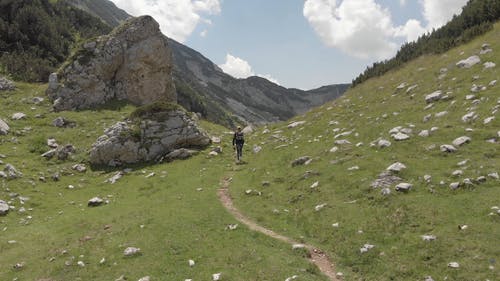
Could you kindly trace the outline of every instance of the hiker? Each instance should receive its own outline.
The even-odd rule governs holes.
[[[240,126],[239,127],[238,125],[237,130],[234,134],[232,143],[233,145],[233,149],[236,149],[237,155],[237,159],[239,162],[242,156],[242,151],[244,143],[244,135]]]

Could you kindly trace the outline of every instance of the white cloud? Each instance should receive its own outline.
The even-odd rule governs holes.
[[[374,0],[305,0],[303,14],[319,37],[328,46],[337,48],[350,55],[361,58],[380,59],[387,59],[395,54],[402,40],[413,41],[425,32],[443,25],[455,14],[460,13],[460,9],[466,4],[467,0],[419,0],[424,18],[427,22],[426,27],[419,20],[409,19],[404,25],[396,26],[392,21],[390,11],[379,4]],[[406,5],[406,0],[399,0],[400,5]]]
[[[425,18],[428,23],[427,27],[428,29],[437,28],[447,23],[451,19],[454,14],[460,14],[462,7],[466,4],[468,0],[421,0],[421,4],[423,7],[423,14]]]
[[[231,54],[227,54],[226,57],[226,62],[218,66],[226,73],[236,78],[247,78],[247,77],[255,75],[249,63],[246,61],[238,57],[232,56]]]
[[[396,31],[392,24],[391,17],[389,10],[383,8],[373,0],[344,0],[338,5],[336,0],[306,0],[304,5],[303,14],[326,45],[338,48],[351,55],[362,58],[368,58],[373,57],[377,59],[381,59],[386,58],[394,54],[398,46],[392,39]]]
[[[221,10],[220,7],[220,0],[111,0],[118,6],[134,16],[146,15],[150,15],[158,21],[161,29],[164,34],[180,42],[184,42],[200,22],[209,23],[211,22],[202,16],[219,14]]]
[[[202,31],[201,30],[200,35],[202,37],[206,37],[208,32],[206,29]]]
[[[274,78],[269,74],[255,74],[250,64],[245,60],[234,56],[230,54],[226,54],[226,60],[224,64],[218,65],[224,72],[236,78],[246,78],[250,76],[258,76],[266,79],[274,83],[279,85],[278,80]]]

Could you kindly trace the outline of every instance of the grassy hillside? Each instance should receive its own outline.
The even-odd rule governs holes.
[[[104,182],[120,170],[88,169],[82,174],[72,169],[73,164],[87,163],[89,149],[103,129],[127,116],[134,110],[132,106],[117,104],[95,111],[51,113],[48,101],[36,105],[31,102],[34,97],[43,97],[46,85],[18,84],[16,92],[0,92],[0,117],[8,122],[11,128],[10,135],[0,137],[1,171],[9,162],[24,174],[21,178],[12,180],[0,179],[0,200],[9,201],[16,209],[0,219],[0,280],[114,280],[123,275],[131,281],[149,275],[152,280],[211,280],[212,274],[221,272],[223,280],[283,280],[297,273],[304,280],[324,280],[300,253],[294,253],[290,246],[250,231],[241,225],[235,230],[227,230],[227,225],[238,223],[222,207],[216,197],[216,190],[222,177],[232,170],[228,136],[224,134],[225,129],[208,123],[203,124],[213,135],[222,136],[224,153],[218,157],[209,158],[207,150],[188,160],[162,164],[128,167],[133,169],[114,184]],[[46,160],[39,155],[48,150],[46,143],[48,137],[54,137],[60,145],[71,143],[76,147],[76,154],[68,161]],[[55,128],[51,122],[60,115],[76,124],[73,128]],[[109,200],[109,204],[93,208],[87,207],[87,200],[96,196]],[[141,248],[142,256],[125,258],[122,252],[129,246]],[[17,111],[27,113],[26,120],[11,121],[10,116]],[[60,181],[51,180],[54,173],[60,173]],[[192,268],[187,262],[191,259],[196,262]],[[13,268],[18,263],[24,266],[20,269]],[[80,260],[85,267],[77,265]]]
[[[43,97],[46,85],[21,84],[15,92],[0,92],[0,117],[9,123],[12,132],[0,138],[0,171],[10,162],[24,175],[14,180],[0,179],[0,200],[7,201],[16,208],[0,219],[0,280],[114,280],[123,275],[130,281],[148,275],[154,280],[210,280],[213,273],[222,272],[222,280],[284,280],[294,275],[300,280],[327,280],[304,257],[302,251],[294,252],[290,246],[250,231],[241,225],[234,231],[226,227],[237,222],[220,204],[215,193],[223,177],[234,177],[230,189],[238,207],[259,223],[277,232],[314,245],[325,251],[332,257],[345,280],[422,280],[429,275],[436,280],[499,280],[500,217],[492,207],[500,205],[500,181],[487,175],[500,170],[499,118],[484,124],[486,117],[496,117],[500,98],[499,85],[489,86],[490,82],[499,78],[498,66],[488,69],[483,68],[483,62],[500,63],[500,24],[493,31],[443,55],[420,57],[399,70],[368,81],[351,90],[342,98],[293,119],[306,122],[291,129],[287,123],[277,123],[248,136],[243,166],[233,164],[230,138],[225,129],[208,123],[202,124],[213,136],[221,136],[223,154],[208,158],[209,149],[188,160],[153,165],[135,166],[114,184],[105,181],[121,170],[106,170],[88,167],[83,173],[71,169],[75,163],[87,164],[88,150],[105,128],[129,115],[136,108],[118,103],[93,111],[52,113],[48,101],[34,104],[33,97]],[[387,167],[398,160],[408,167],[397,175],[405,182],[413,184],[413,188],[407,193],[396,192],[390,185],[391,194],[387,196],[369,186]],[[54,137],[60,145],[72,143],[77,152],[67,161],[46,160],[39,155],[48,150],[47,139]],[[486,41],[494,51],[480,56],[482,62],[469,69],[456,68],[456,62],[478,53]],[[473,139],[453,153],[440,152],[440,145],[450,143],[462,135]],[[392,139],[388,131],[397,126],[413,129],[409,140],[397,142]],[[436,102],[429,108],[423,97],[440,89],[449,97]],[[51,123],[58,115],[74,122],[75,127],[55,128]],[[87,201],[95,196],[109,200],[109,204],[93,208],[87,206]],[[308,165],[291,167],[292,160],[307,155],[313,159]],[[123,251],[130,246],[141,248],[142,255],[124,258]],[[385,148],[371,147],[370,143],[379,138],[390,140],[393,145]],[[487,86],[471,99],[465,99],[474,84]],[[462,122],[462,116],[473,110],[479,117],[471,123]],[[11,115],[17,112],[27,113],[26,120],[10,120]],[[439,128],[426,137],[418,136],[419,131]],[[436,235],[436,241],[423,241],[421,235]],[[359,250],[365,244],[373,244],[373,248],[364,253]],[[454,191],[448,186],[454,182],[463,183]],[[263,147],[259,153],[250,152],[254,145]],[[460,268],[447,267],[450,262],[459,262]],[[475,182],[480,175],[487,177],[484,183]],[[348,140],[351,144],[334,144],[339,140]],[[472,179],[473,185],[463,184],[466,178]],[[451,175],[456,170],[462,170],[462,176]],[[51,180],[55,173],[60,175],[59,181]],[[187,262],[191,259],[196,263],[191,268]],[[459,230],[459,225],[468,225],[467,229]],[[430,121],[422,122],[429,113]]]
[[[282,123],[267,127],[269,132],[260,129],[249,139],[248,144],[262,146],[258,154],[248,153],[248,164],[239,166],[234,175],[232,193],[238,206],[255,220],[280,233],[312,243],[329,253],[347,280],[424,280],[424,276],[432,276],[436,280],[500,280],[500,217],[494,207],[500,205],[500,181],[487,175],[494,172],[500,172],[499,129],[500,90],[498,85],[489,86],[490,81],[499,80],[500,46],[500,25],[496,24],[492,31],[462,46],[441,55],[420,57],[397,71],[369,80],[346,93],[343,97],[293,120],[307,122],[292,129]],[[395,184],[390,185],[391,195],[385,196],[370,186],[380,173],[397,161],[408,167],[397,175],[414,187],[407,193],[394,191]],[[455,63],[479,52],[483,43],[489,43],[494,51],[480,56],[482,62],[469,69],[457,68]],[[453,153],[440,152],[440,146],[466,135],[473,140]],[[405,141],[394,141],[388,131],[398,126],[412,129],[411,138]],[[425,95],[441,89],[450,98],[434,102],[432,107],[426,109]],[[308,165],[292,167],[291,162],[300,156],[309,156],[313,159]],[[387,148],[371,147],[370,143],[380,138],[393,142]],[[469,123],[462,122],[462,116],[471,111],[479,115],[478,119]],[[429,130],[433,127],[439,128],[427,137],[417,136],[421,130]],[[487,90],[471,93],[473,84],[486,86]],[[364,254],[359,251],[364,244],[371,244],[376,246]],[[482,64],[489,61],[497,64],[495,68],[485,69]],[[436,241],[424,241],[421,235],[435,235]],[[246,194],[247,189],[261,191],[260,196]],[[454,191],[448,186],[455,181],[462,184]],[[449,262],[458,262],[460,267],[456,269],[448,267]],[[336,145],[337,140],[347,140],[352,144]],[[481,176],[486,176],[486,182],[480,183],[474,181]],[[451,176],[455,170],[462,170],[463,176]],[[483,124],[486,117],[496,117],[489,124]],[[465,178],[472,179],[473,185],[463,185]],[[423,120],[429,113],[431,117],[426,124]],[[425,174],[432,176],[428,183],[424,178]],[[467,229],[459,230],[459,225],[468,225]],[[474,94],[475,98],[467,100],[466,95]],[[339,149],[335,152],[329,152],[335,146]],[[397,89],[404,82],[406,86]]]

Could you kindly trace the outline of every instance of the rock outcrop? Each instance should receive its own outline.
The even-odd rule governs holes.
[[[56,111],[84,109],[92,108],[114,99],[125,100],[137,105],[143,105],[152,103],[156,101],[176,102],[177,98],[171,74],[172,66],[171,52],[166,38],[160,31],[158,23],[150,15],[130,19],[107,35],[99,37],[95,40],[84,43],[69,60],[59,73],[50,74],[47,93]]]
[[[105,130],[105,134],[97,139],[93,145],[90,154],[90,160],[92,164],[114,166],[118,165],[159,160],[178,148],[201,148],[210,144],[210,138],[204,131],[197,126],[195,121],[182,109],[178,106],[169,104],[155,104],[144,109],[138,109],[132,119],[126,122],[119,122]]]

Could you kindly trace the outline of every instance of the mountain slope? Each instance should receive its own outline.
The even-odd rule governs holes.
[[[74,6],[90,13],[95,16],[100,18],[109,25],[114,27],[118,25],[130,17],[126,12],[119,8],[112,2],[108,0],[102,0],[98,1],[92,0],[63,0],[73,6]]]
[[[249,137],[244,155],[246,164],[238,166],[232,176],[231,194],[239,208],[254,220],[278,233],[312,244],[326,251],[331,256],[346,280],[431,280],[424,277],[430,276],[435,280],[500,280],[498,265],[500,237],[500,192],[498,175],[500,171],[500,121],[498,115],[500,108],[499,71],[500,55],[500,23],[496,23],[492,31],[441,55],[420,57],[399,69],[369,80],[348,91],[340,98],[290,121],[306,121],[289,127],[287,123],[273,124]],[[457,62],[475,55],[482,61],[469,68],[458,67]],[[387,173],[387,168],[398,161],[407,167],[399,172]],[[293,160],[309,155],[311,161],[306,165],[292,165]],[[398,183],[408,183],[413,186],[406,192],[395,191]],[[409,139],[397,142],[393,136],[407,134]],[[433,101],[429,95],[441,90],[441,97]],[[260,146],[261,152],[252,153],[252,146]],[[447,152],[449,147],[444,145],[454,145],[456,152]],[[385,147],[381,139],[390,141],[392,145]]]

